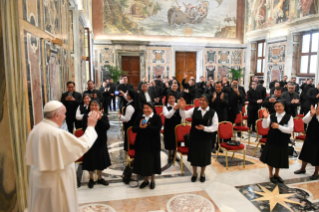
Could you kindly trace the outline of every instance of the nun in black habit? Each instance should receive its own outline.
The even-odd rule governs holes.
[[[191,179],[192,182],[195,182],[197,178],[197,167],[201,167],[201,172],[200,181],[205,183],[205,170],[206,166],[211,164],[211,146],[213,133],[218,130],[218,115],[213,109],[209,107],[210,99],[205,93],[200,99],[200,107],[196,107],[185,111],[186,103],[184,99],[180,98],[180,114],[183,119],[192,118],[192,125],[190,133],[190,143],[188,155],[188,160],[191,164],[193,168],[193,175]]]
[[[77,129],[82,128],[83,128],[82,126],[82,122],[84,114],[90,113],[88,112],[90,111],[89,107],[91,100],[91,98],[89,94],[87,93],[85,93],[83,97],[83,101],[78,107],[76,112],[76,116],[75,117],[78,122],[79,122],[78,127]]]
[[[101,112],[100,103],[98,99],[93,99],[90,103],[89,107],[90,111],[95,111],[99,113],[99,118],[97,123],[95,127],[98,137],[93,145],[88,152],[84,154],[83,158],[82,169],[89,171],[90,179],[88,185],[89,188],[93,188],[94,184],[93,176],[93,172],[97,169],[98,177],[97,183],[108,186],[106,185],[110,184],[102,178],[102,171],[111,165],[111,162],[107,146],[107,131],[110,127],[109,121],[107,115]],[[86,113],[83,117],[82,125],[85,132],[87,125],[87,120],[90,113]]]
[[[285,106],[286,106],[284,101],[276,101],[274,107],[276,113],[269,114],[268,109],[264,109],[263,114],[262,128],[269,128],[267,139],[266,143],[261,154],[260,161],[268,165],[270,181],[273,183],[284,183],[283,179],[279,176],[279,172],[280,168],[289,168],[288,149],[288,144],[290,141],[291,133],[293,132],[294,124],[293,119],[291,115],[285,112]],[[275,174],[273,174],[273,168],[275,168]]]
[[[152,103],[146,102],[143,107],[143,114],[139,116],[132,128],[133,132],[137,133],[135,143],[135,156],[134,160],[133,173],[140,175],[144,177],[144,182],[140,186],[141,189],[146,187],[149,183],[149,176],[151,176],[150,188],[153,189],[155,188],[155,174],[161,174],[161,161],[160,157],[161,145],[160,131],[162,126],[161,117],[155,113]]]
[[[127,93],[125,95],[124,93],[124,98],[128,101],[125,107],[124,112],[120,117],[121,121],[123,121],[124,129],[124,136],[125,134],[124,141],[124,150],[126,151],[128,150],[127,133],[127,129],[132,126],[135,123],[136,119],[140,113],[141,108],[140,107],[140,103],[139,98],[137,92],[133,89],[129,89]],[[134,149],[134,147],[130,145],[130,149]]]
[[[315,180],[319,179],[319,174],[318,176],[319,168],[319,140],[317,130],[318,132],[319,126],[319,109],[318,104],[316,110],[312,105],[310,110],[307,114],[303,119],[303,122],[308,125],[306,136],[302,149],[300,153],[299,159],[302,160],[302,165],[301,169],[294,172],[296,174],[305,174],[306,172],[306,167],[308,163],[309,163],[314,166],[315,166],[315,170],[314,174],[310,177],[311,180]]]
[[[165,149],[169,151],[168,155],[169,157],[169,162],[172,162],[175,154],[176,149],[175,132],[175,126],[181,123],[181,117],[179,113],[179,104],[176,103],[175,95],[173,93],[169,93],[167,96],[167,103],[163,108],[163,115],[165,116],[164,131],[164,139]]]

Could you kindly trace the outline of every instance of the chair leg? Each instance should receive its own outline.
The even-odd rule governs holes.
[[[98,177],[97,170],[95,170],[95,176],[96,182],[98,179]]]
[[[183,155],[181,153],[181,160],[180,158],[181,164],[181,174],[184,175],[183,166]]]
[[[226,170],[228,170],[228,158],[227,149],[225,155],[226,153]]]
[[[175,150],[174,158],[173,165],[174,167],[175,165],[176,158],[177,152],[177,150]]]
[[[244,155],[243,156],[244,163],[243,164],[243,168],[245,168],[245,148],[243,151]]]
[[[235,153],[234,151],[231,159],[231,161],[234,157]]]
[[[292,145],[293,147],[296,141],[294,138]]]
[[[240,144],[242,142],[242,138],[243,132],[241,130],[240,135]]]
[[[248,130],[248,143],[250,146],[250,132]]]
[[[257,150],[260,143],[258,141],[258,143],[254,151],[253,156],[255,155],[256,151]]]
[[[220,145],[217,151],[215,160],[216,162],[219,154],[220,147]]]

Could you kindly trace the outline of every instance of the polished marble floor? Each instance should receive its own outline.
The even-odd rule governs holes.
[[[242,142],[246,147],[246,166],[243,168],[243,153],[237,153],[232,160],[228,154],[229,167],[226,171],[225,154],[220,154],[215,162],[216,155],[212,153],[212,164],[206,168],[206,182],[202,183],[197,180],[194,184],[190,180],[192,168],[187,161],[187,157],[183,157],[185,174],[181,176],[180,161],[174,165],[168,162],[167,153],[164,149],[161,153],[162,175],[156,177],[156,187],[153,191],[147,187],[143,189],[133,188],[123,183],[121,176],[125,167],[125,154],[123,150],[123,139],[121,133],[121,127],[116,113],[112,113],[109,117],[112,126],[108,132],[108,146],[112,162],[112,166],[103,171],[103,177],[110,182],[110,186],[95,185],[93,189],[87,188],[88,174],[85,170],[81,177],[82,186],[78,190],[80,212],[88,212],[92,211],[105,212],[124,211],[151,212],[210,212],[256,212],[260,211],[293,212],[319,211],[319,181],[313,181],[309,179],[315,168],[308,165],[306,174],[296,175],[292,173],[301,166],[301,161],[296,157],[289,157],[289,169],[280,170],[281,177],[285,180],[285,184],[273,184],[269,182],[267,166],[259,161],[260,154],[260,146],[253,157],[253,154],[257,143],[252,135],[249,146],[246,133]],[[301,149],[302,143],[297,141],[296,147],[297,153]],[[142,182],[141,177],[132,176]]]

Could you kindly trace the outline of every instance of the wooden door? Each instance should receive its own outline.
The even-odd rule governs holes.
[[[136,90],[137,90],[139,82],[140,82],[140,60],[139,56],[122,56],[122,70],[126,72],[128,79],[128,83],[133,85]]]
[[[176,52],[176,68],[175,66],[176,74],[176,79],[181,83],[184,77],[184,73],[185,73],[189,76],[188,77],[186,80],[188,83],[188,79],[189,81],[190,77],[194,77],[196,80],[196,52]]]

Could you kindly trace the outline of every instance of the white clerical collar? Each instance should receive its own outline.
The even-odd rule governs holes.
[[[146,116],[144,113],[143,116],[144,117],[147,119],[149,119],[153,117],[154,113],[153,111],[149,116]]]
[[[280,115],[277,111],[276,113],[276,117],[282,117],[286,114],[285,110],[284,113],[283,111]]]
[[[200,107],[199,106],[198,110],[203,112],[206,111],[206,112],[209,111],[209,110],[210,109],[208,105],[205,110]]]
[[[127,105],[132,102],[134,101],[132,100],[128,100],[128,101]]]
[[[175,102],[173,106],[168,103],[167,102],[167,107],[174,107],[178,104]]]
[[[49,124],[55,127],[60,128],[56,122],[55,124],[55,122],[45,118],[43,120],[44,122]]]
[[[88,105],[84,104],[84,106],[87,110],[88,106]]]

